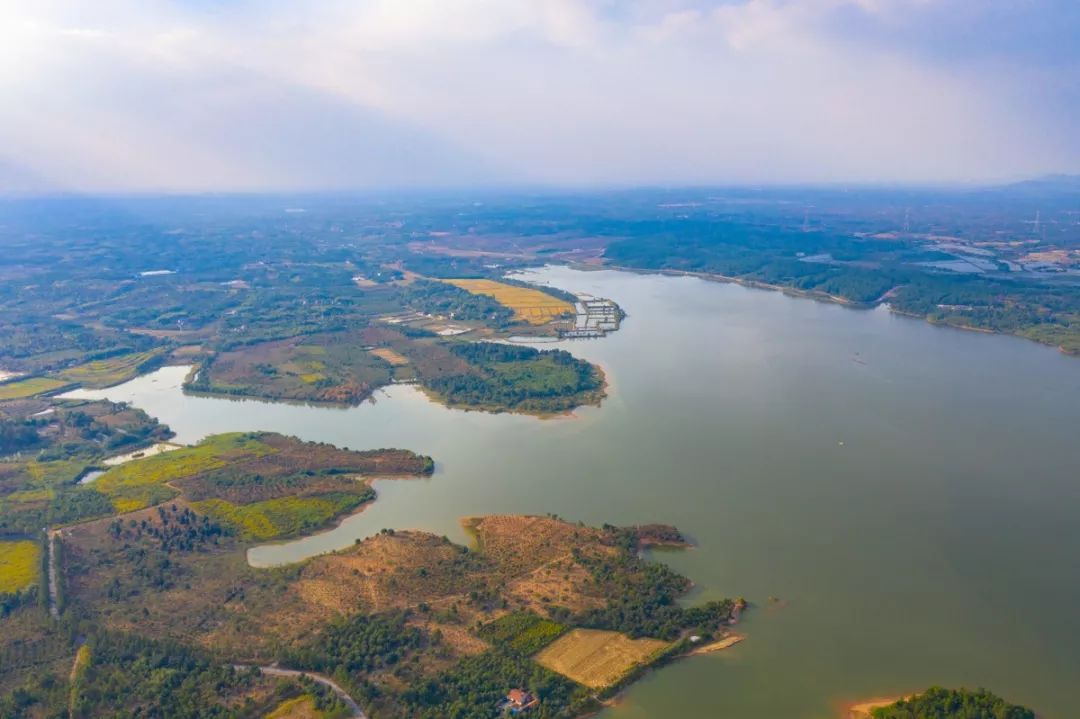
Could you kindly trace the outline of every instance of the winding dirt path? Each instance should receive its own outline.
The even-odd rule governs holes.
[[[233,665],[234,669],[241,670],[256,668],[266,675],[284,677],[296,677],[305,676],[331,689],[349,708],[356,719],[368,719],[360,707],[348,693],[334,681],[320,674],[303,671],[284,669],[273,665],[265,666],[239,665]]]

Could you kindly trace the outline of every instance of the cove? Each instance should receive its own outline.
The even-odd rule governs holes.
[[[1080,675],[1080,562],[1080,361],[1020,339],[940,328],[882,310],[862,311],[696,278],[545,268],[533,275],[558,287],[613,299],[629,314],[620,331],[600,340],[570,341],[559,345],[605,367],[610,393],[600,408],[582,408],[571,418],[549,420],[446,409],[407,385],[388,388],[371,404],[343,409],[188,396],[179,390],[186,368],[166,368],[111,389],[78,394],[131,402],[170,425],[182,443],[222,431],[271,430],[356,449],[399,446],[434,456],[438,467],[431,479],[377,482],[378,499],[369,509],[314,537],[251,550],[255,564],[282,563],[343,546],[386,527],[427,529],[465,542],[458,518],[486,513],[552,513],[593,524],[672,523],[696,540],[695,550],[663,554],[663,559],[697,582],[696,600],[738,594],[755,604],[740,627],[749,640],[725,652],[679,662],[647,675],[604,719],[699,717],[825,719],[849,699],[909,692],[934,684],[985,686],[1052,719],[1072,716],[1075,677]]]

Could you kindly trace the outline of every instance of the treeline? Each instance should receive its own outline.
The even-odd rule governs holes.
[[[32,534],[40,531],[42,527],[67,524],[82,520],[108,516],[114,513],[114,508],[106,496],[88,487],[64,485],[53,489],[50,497],[43,502],[16,504],[6,504],[0,507],[0,534]]]
[[[0,593],[0,619],[5,618],[20,608],[32,606],[39,603],[41,588],[36,585],[28,589],[20,592]]]
[[[0,418],[0,456],[12,454],[38,448],[43,443],[37,432],[37,424],[32,420],[17,420],[6,418]]]

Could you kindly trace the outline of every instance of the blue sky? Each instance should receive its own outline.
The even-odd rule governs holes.
[[[239,191],[504,185],[602,186],[733,183],[985,182],[1080,170],[1080,3],[1076,0],[308,0],[300,3],[282,0],[97,0],[93,2],[0,0],[0,189],[96,191]]]

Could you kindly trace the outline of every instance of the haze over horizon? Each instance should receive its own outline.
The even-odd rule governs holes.
[[[1070,0],[469,0],[449,3],[432,0],[321,0],[309,3],[103,0],[94,3],[0,0],[0,191],[132,192],[275,191],[491,185],[584,186],[679,184],[884,182],[919,183],[983,182],[1080,171],[1080,46],[1080,3]]]

